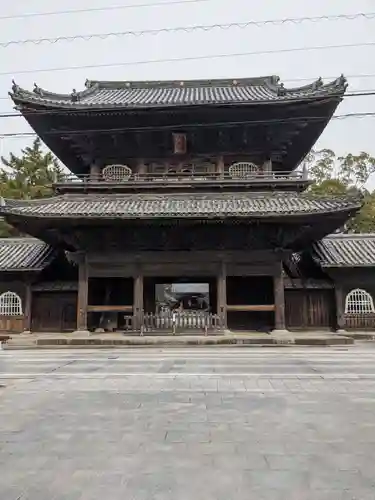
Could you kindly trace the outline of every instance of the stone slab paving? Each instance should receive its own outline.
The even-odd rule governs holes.
[[[375,349],[372,344],[341,348],[277,349],[157,349],[139,350],[1,351],[0,356],[0,498],[6,500],[118,500],[215,500],[265,499],[274,500],[366,500],[375,498]]]

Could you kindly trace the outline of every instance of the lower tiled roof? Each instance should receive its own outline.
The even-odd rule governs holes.
[[[314,254],[318,259],[322,267],[366,267],[375,266],[375,234],[336,234],[329,236],[314,244],[313,250]]]
[[[307,195],[290,192],[254,193],[171,194],[161,195],[144,194],[122,195],[94,195],[90,194],[80,195],[67,194],[47,199],[26,201],[12,200],[3,200],[0,212],[4,215],[17,215],[39,217],[51,217],[74,218],[81,217],[104,218],[121,218],[128,219],[147,218],[240,217],[251,217],[289,215],[322,214],[340,212],[347,212],[358,209],[361,205],[361,200],[341,197],[337,198],[313,198]]]
[[[45,268],[52,260],[56,252],[48,245],[44,242],[33,238],[0,238],[0,271],[39,271]]]

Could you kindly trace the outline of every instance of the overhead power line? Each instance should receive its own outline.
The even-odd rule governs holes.
[[[152,64],[168,63],[169,62],[174,63],[178,62],[204,60],[253,56],[258,55],[279,54],[286,53],[312,51],[330,50],[346,48],[367,47],[375,46],[375,42],[364,42],[359,43],[332,45],[298,47],[282,49],[244,52],[223,54],[217,54],[171,58],[152,59],[148,60],[129,61],[116,63],[112,63],[92,64],[76,66],[66,66],[47,68],[38,68],[23,70],[16,70],[0,72],[0,76],[4,76],[48,72],[54,72],[72,70],[76,70],[102,68],[116,67],[133,66]]]
[[[36,116],[53,115],[57,114],[62,115],[70,115],[73,111],[75,115],[84,114],[88,111],[93,112],[98,111],[101,113],[108,110],[102,108],[96,109],[93,105],[88,108],[84,108],[78,109],[74,108],[70,109],[62,108],[64,109],[55,109],[26,111],[25,114],[5,111],[0,111],[0,118],[12,118],[23,117]],[[355,92],[344,94],[343,99],[355,97],[375,96],[375,89],[369,89],[368,91],[360,92]],[[120,111],[120,108],[111,108],[115,110]]]
[[[356,20],[360,18],[370,20],[375,19],[375,12],[371,13],[358,13],[350,15],[341,14],[339,15],[308,17],[276,19],[256,21],[236,22],[223,24],[197,25],[173,27],[157,29],[137,30],[131,30],[116,32],[80,34],[69,36],[61,36],[49,38],[39,38],[15,40],[11,40],[0,42],[0,48],[6,48],[16,45],[21,45],[30,44],[39,45],[45,43],[55,44],[61,42],[88,41],[99,39],[103,40],[114,37],[134,36],[137,37],[148,35],[153,35],[182,32],[187,33],[198,31],[227,30],[235,28],[244,29],[251,27],[261,27],[267,25],[283,25],[288,23],[299,24],[306,22],[339,21],[346,20]]]
[[[240,125],[257,126],[261,124],[279,124],[295,122],[324,122],[328,119],[325,117],[291,117],[291,118],[268,120],[269,119],[250,121],[252,120],[224,122],[202,123],[196,123],[176,125],[151,126],[141,127],[127,127],[99,129],[87,129],[67,131],[60,130],[45,132],[45,135],[52,136],[57,135],[76,136],[80,136],[88,134],[107,134],[119,132],[125,132],[173,130],[192,128],[230,127]],[[375,117],[375,112],[367,112],[363,113],[351,113],[333,116],[330,120],[342,120],[354,118],[360,119],[371,118]],[[0,134],[0,138],[29,137],[34,137],[38,135],[33,132],[21,132],[17,133],[10,133]]]
[[[79,9],[67,10],[53,11],[30,13],[25,13],[1,16],[0,17],[0,21],[2,20],[21,19],[39,17],[44,17],[62,15],[74,15],[84,13],[90,13],[131,9],[154,7],[170,6],[182,4],[190,4],[208,2],[213,0],[172,0],[170,1],[160,1],[149,3],[121,5],[116,5],[104,7],[98,7]]]

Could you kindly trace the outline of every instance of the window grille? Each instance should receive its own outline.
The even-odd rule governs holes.
[[[229,168],[229,173],[232,178],[245,178],[252,177],[260,172],[258,166],[253,163],[245,162],[239,162],[234,164]]]
[[[0,315],[5,316],[18,316],[22,315],[22,302],[20,297],[16,293],[8,291],[0,295]]]
[[[122,182],[128,180],[132,173],[130,168],[124,165],[108,165],[103,169],[102,174],[104,180],[108,182]]]
[[[368,314],[375,313],[374,305],[372,296],[366,291],[361,289],[354,289],[346,296],[345,307],[345,314]]]

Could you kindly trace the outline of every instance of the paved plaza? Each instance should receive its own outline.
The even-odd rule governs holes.
[[[375,344],[359,344],[340,348],[215,348],[100,350],[0,351],[0,498],[6,500],[224,500],[250,499],[263,500],[375,500]]]

